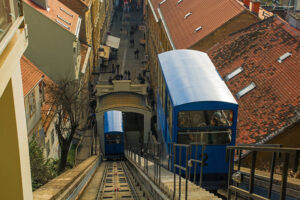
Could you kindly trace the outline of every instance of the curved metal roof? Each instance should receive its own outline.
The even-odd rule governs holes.
[[[111,110],[113,111],[108,111],[104,113],[104,133],[111,132],[123,132],[123,124],[122,113],[123,112],[119,111]]]
[[[215,66],[211,61],[207,54],[199,51],[191,50],[174,50],[165,52],[158,55],[158,56],[162,71],[166,81],[168,89],[169,89],[171,98],[174,106],[190,103],[197,102],[211,101],[224,102],[235,104],[237,103],[225,83],[221,78],[216,70]]]

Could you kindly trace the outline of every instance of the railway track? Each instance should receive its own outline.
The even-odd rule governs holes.
[[[117,162],[105,162],[105,167],[100,186],[97,195],[97,200],[100,199],[110,199],[129,200],[146,199],[145,194],[142,190],[138,183],[134,178],[131,173],[124,161],[121,161]]]

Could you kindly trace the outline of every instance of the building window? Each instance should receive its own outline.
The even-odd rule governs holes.
[[[19,9],[17,5],[17,1],[11,0],[1,0],[0,3],[0,40],[2,40],[2,39],[7,32],[10,27],[15,20],[19,15]]]
[[[39,86],[39,92],[41,105],[44,103],[45,99],[44,91],[45,83],[42,81],[40,81]]]
[[[230,128],[223,128],[225,129],[215,130],[206,130],[200,131],[194,130],[182,131],[178,132],[177,139],[177,143],[180,144],[188,144],[207,145],[222,145],[231,143],[232,131]]]
[[[25,108],[26,118],[27,120],[30,116],[29,109],[29,98],[27,95],[24,100]]]
[[[48,141],[46,144],[46,153],[47,157],[49,157],[50,151],[50,146]]]
[[[29,111],[30,117],[32,117],[36,110],[36,105],[35,96],[35,92],[33,89],[29,94]]]
[[[194,128],[213,127],[213,126],[220,127],[228,127],[232,125],[233,114],[233,110],[201,110],[197,111],[183,111],[179,112],[178,117],[178,127],[181,128]]]
[[[165,107],[166,102],[165,104],[166,100],[166,97],[165,84],[163,76],[162,77],[162,104],[163,110],[165,113],[166,105]]]
[[[53,147],[54,141],[55,137],[54,139],[54,133],[55,135],[54,128],[51,132],[51,144]]]
[[[168,102],[167,100],[168,104],[167,102],[168,112],[168,124],[169,134],[172,140],[172,125],[173,115],[173,111],[170,99],[170,96],[168,96]]]

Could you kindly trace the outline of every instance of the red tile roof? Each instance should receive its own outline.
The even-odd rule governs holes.
[[[177,4],[178,0],[166,0],[160,7],[166,22],[171,35],[173,41],[177,49],[188,48],[203,38],[208,35],[231,19],[238,15],[246,9],[234,0],[183,0],[181,3]],[[190,12],[193,13],[184,20],[184,16]],[[197,32],[193,31],[200,26],[203,28]]]
[[[239,104],[238,129],[237,143],[264,143],[283,131],[300,119],[300,34],[279,17],[273,17],[250,26],[232,35],[210,49],[208,53],[220,74],[222,78],[241,65],[245,70],[233,78],[226,82],[231,91],[234,95],[252,82],[256,83],[256,88],[252,90],[237,100]],[[287,52],[293,53],[281,63],[276,60],[281,56]]]
[[[21,61],[21,70],[22,76],[23,90],[24,98],[28,93],[32,89],[42,80],[42,76],[44,76],[43,80],[46,86],[45,89],[45,102],[47,102],[50,97],[50,96],[47,92],[47,85],[54,84],[54,82],[42,72],[29,60],[24,56],[22,56]],[[44,103],[41,108],[42,114],[42,118],[44,130],[45,131],[47,130],[54,115],[54,108],[52,108],[50,104]]]
[[[91,7],[92,2],[94,1],[92,0],[58,0],[70,8],[78,14],[83,17],[82,15],[84,15],[84,14],[87,10],[87,8]]]
[[[88,7],[91,5],[93,0],[79,0],[81,3]]]
[[[79,15],[75,12],[59,1],[57,0],[49,0],[48,3],[49,8],[47,11],[36,4],[31,0],[24,0],[24,2],[46,16],[50,19],[52,20],[60,26],[74,34],[76,34],[76,31],[81,27],[78,27]]]
[[[27,95],[30,90],[34,88],[35,85],[39,83],[42,79],[43,74],[44,75],[33,63],[24,56],[22,56],[21,61],[21,68],[23,87],[23,91],[24,97]]]

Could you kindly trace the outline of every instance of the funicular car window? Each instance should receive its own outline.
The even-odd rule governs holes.
[[[106,141],[106,144],[120,144],[121,142],[121,134],[107,134],[105,135],[106,139],[105,137]]]
[[[209,145],[216,145],[229,144],[231,141],[231,136],[232,132],[231,129],[222,129],[220,130],[200,131],[196,131],[192,132],[190,131],[178,132],[177,139],[177,143],[182,144],[190,144]]]
[[[178,127],[181,128],[194,128],[209,127],[213,126],[224,127],[228,127],[232,125],[232,121],[233,113],[231,110],[200,110],[198,111],[183,111],[179,112],[178,117]]]

